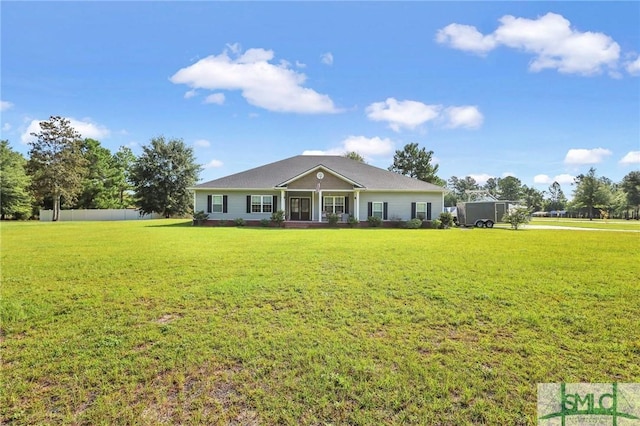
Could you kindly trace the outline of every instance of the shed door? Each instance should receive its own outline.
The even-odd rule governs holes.
[[[502,221],[502,219],[504,215],[506,212],[506,204],[504,203],[497,203],[496,206],[496,214],[495,221],[497,222]]]

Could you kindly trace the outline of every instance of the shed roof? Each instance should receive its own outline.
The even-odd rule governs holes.
[[[299,155],[248,170],[196,185],[194,189],[250,189],[286,187],[287,183],[316,169],[322,168],[355,183],[354,186],[371,190],[447,192],[446,189],[437,185],[412,178],[341,156],[303,155]]]

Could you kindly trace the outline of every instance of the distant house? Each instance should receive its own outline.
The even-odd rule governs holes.
[[[300,155],[200,184],[192,188],[194,192],[194,211],[203,211],[209,214],[209,221],[228,221],[241,218],[249,222],[270,218],[273,212],[280,210],[284,211],[286,221],[305,222],[324,222],[330,214],[337,214],[343,222],[351,215],[359,221],[365,221],[372,216],[377,216],[384,221],[420,218],[427,220],[438,217],[444,209],[445,188],[340,156],[312,156]]]

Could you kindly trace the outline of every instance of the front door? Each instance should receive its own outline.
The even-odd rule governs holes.
[[[290,198],[290,220],[310,221],[311,217],[311,202],[310,198],[304,198],[297,197],[293,198]]]
[[[300,199],[301,205],[301,220],[306,221],[312,220],[311,219],[311,200],[308,198],[302,198]]]

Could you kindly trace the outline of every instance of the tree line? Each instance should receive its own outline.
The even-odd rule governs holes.
[[[70,124],[69,120],[58,116],[51,116],[49,120],[40,122],[40,131],[31,133],[34,139],[29,145],[28,158],[12,149],[8,140],[0,140],[0,213],[2,218],[25,219],[37,216],[40,208],[52,209],[53,213],[52,221],[58,220],[60,208],[78,209],[138,208],[142,214],[159,213],[165,216],[182,215],[190,212],[192,199],[188,189],[197,182],[201,167],[196,164],[193,150],[178,139],[167,140],[161,136],[152,139],[149,145],[143,147],[141,155],[137,158],[129,147],[122,147],[114,154],[97,140],[82,137]]]
[[[202,168],[196,163],[193,150],[180,139],[153,138],[148,145],[142,147],[142,154],[137,158],[130,148],[122,147],[114,154],[96,140],[82,137],[64,117],[52,116],[48,120],[40,123],[40,131],[30,134],[35,138],[29,145],[28,158],[12,149],[8,140],[0,140],[0,213],[2,218],[25,219],[36,216],[40,208],[53,209],[53,221],[58,219],[61,207],[73,209],[138,208],[142,214],[158,213],[167,217],[191,213],[192,197],[188,189],[197,183]],[[490,178],[481,186],[470,175],[463,178],[452,176],[446,181],[438,176],[438,165],[433,163],[433,153],[415,143],[410,143],[395,152],[393,163],[388,170],[450,189],[445,196],[445,206],[453,206],[462,201],[472,201],[487,193],[496,199],[518,202],[526,206],[530,212],[541,211],[568,211],[576,215],[593,218],[595,212],[610,216],[639,219],[640,213],[640,171],[632,171],[617,183],[605,177],[598,177],[594,168],[576,177],[572,184],[573,198],[569,201],[559,183],[555,181],[545,192],[525,185],[516,177]],[[345,156],[357,161],[366,161],[358,152],[347,152]]]
[[[596,169],[592,168],[585,174],[578,175],[572,184],[573,198],[569,200],[558,182],[553,182],[545,192],[525,185],[516,177],[490,178],[482,185],[470,176],[462,177],[452,176],[446,181],[437,176],[438,164],[432,164],[433,152],[419,147],[417,143],[409,143],[402,149],[395,152],[394,161],[389,170],[445,187],[451,191],[445,195],[445,206],[453,207],[459,202],[474,201],[488,194],[495,199],[517,202],[525,206],[530,212],[545,211],[564,211],[571,215],[592,218],[597,214],[601,216],[640,219],[640,171],[633,171],[624,176],[621,182],[614,182],[610,179],[596,174]],[[355,153],[347,154],[353,158]]]

